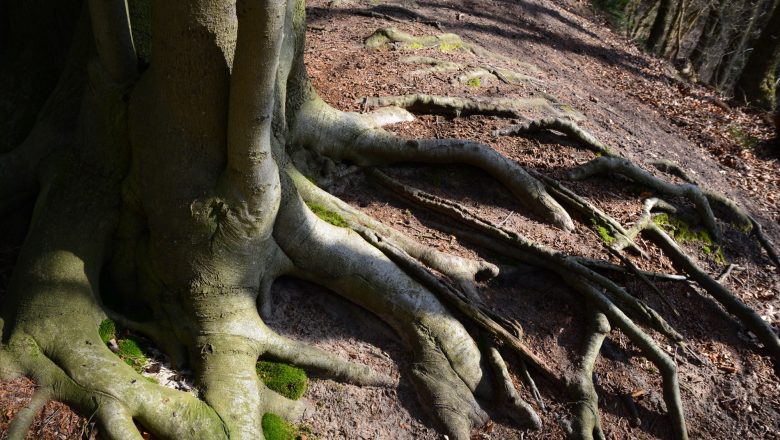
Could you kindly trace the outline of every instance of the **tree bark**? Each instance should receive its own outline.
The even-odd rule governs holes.
[[[709,82],[712,74],[711,70],[705,69],[708,65],[711,54],[711,50],[720,35],[722,27],[722,10],[727,1],[720,0],[709,6],[709,11],[701,33],[691,55],[691,62],[700,78],[704,83]]]
[[[767,109],[772,109],[775,105],[775,74],[780,58],[780,6],[775,5],[771,17],[763,29],[759,38],[756,42],[743,71],[737,82],[735,89],[735,97],[740,101]]]
[[[750,14],[745,23],[739,23],[740,30],[730,43],[726,51],[726,55],[718,67],[717,75],[715,77],[717,81],[716,87],[721,91],[728,94],[733,87],[734,83],[740,75],[749,52],[748,43],[755,37],[756,27],[761,25],[761,16],[771,11],[771,7],[776,2],[773,0],[767,1],[758,1],[746,7]]]
[[[658,8],[646,45],[647,49],[652,52],[656,52],[660,50],[661,43],[667,35],[668,22],[670,21],[670,17],[673,13],[672,0],[660,0]]]

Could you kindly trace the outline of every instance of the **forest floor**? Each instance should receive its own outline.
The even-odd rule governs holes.
[[[316,0],[307,3],[309,29],[306,62],[317,89],[327,102],[342,110],[365,111],[364,97],[418,93],[470,97],[555,98],[557,105],[525,109],[523,116],[568,115],[619,154],[644,167],[649,160],[668,159],[677,162],[703,186],[730,196],[763,224],[770,239],[780,245],[780,147],[763,115],[735,107],[709,89],[683,80],[670,64],[642,53],[634,43],[610,31],[606,19],[582,1],[505,0],[365,2]],[[276,308],[268,324],[278,331],[309,342],[397,378],[397,388],[362,388],[313,378],[305,397],[314,403],[302,421],[321,439],[441,439],[414,391],[408,375],[409,357],[392,331],[364,311],[311,284],[285,279],[275,285]],[[703,293],[684,282],[658,282],[667,300],[663,301],[634,278],[616,279],[657,310],[684,336],[702,364],[664,344],[678,363],[682,397],[691,438],[780,438],[780,383],[769,358],[752,336]],[[525,137],[493,136],[493,130],[513,123],[508,119],[480,116],[452,117],[419,115],[415,120],[387,128],[406,137],[450,137],[481,140],[528,169],[557,178],[626,226],[638,218],[646,192],[627,181],[604,178],[575,182],[566,180],[566,171],[594,157],[560,135],[542,134]],[[549,274],[535,268],[502,266],[503,274],[479,287],[486,303],[523,325],[525,341],[546,363],[567,372],[573,370],[583,333],[582,301]],[[530,215],[500,184],[471,167],[403,165],[384,169],[390,175],[433,193],[456,200],[489,219],[538,242],[570,254],[609,259],[600,239],[585,219],[576,219],[576,232],[565,234]],[[608,439],[671,438],[657,370],[617,329],[606,340],[595,369],[602,423]],[[437,228],[443,221],[367,181],[360,173],[344,173],[325,188],[367,213],[439,250],[500,263],[494,256]],[[740,266],[724,283],[776,328],[780,323],[780,274],[753,239],[726,226],[722,260],[698,243],[685,244],[685,249],[715,277],[730,263]],[[537,381],[546,404],[541,431],[520,432],[502,415],[473,433],[475,439],[563,438],[562,420],[567,418],[572,402],[540,377]],[[428,48],[399,45],[369,50],[363,41],[377,29],[391,27],[416,35],[455,34],[500,56],[487,58],[459,48]],[[50,403],[39,416],[28,438],[71,439],[95,436],[88,414],[79,417],[62,404]],[[463,71],[420,72],[423,66],[408,63],[410,55],[455,62],[467,69],[488,64],[535,78],[512,86],[491,75],[463,83],[456,80]],[[0,384],[0,431],[31,395],[34,384],[24,379]],[[650,258],[633,258],[641,269],[677,273],[670,262],[650,242],[638,241]],[[13,266],[14,249],[2,248],[0,254],[0,294]],[[516,373],[517,362],[509,355],[510,372]]]

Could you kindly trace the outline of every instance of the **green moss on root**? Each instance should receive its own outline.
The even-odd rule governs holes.
[[[478,77],[477,77],[469,79],[466,83],[466,85],[472,87],[480,87],[481,83],[481,79]]]
[[[321,219],[335,226],[342,227],[348,227],[348,223],[337,213],[329,210],[322,205],[317,203],[307,203],[307,205],[315,215],[316,215]]]
[[[442,52],[449,52],[459,50],[464,47],[463,42],[459,40],[455,40],[451,41],[442,41],[439,45],[439,50]]]
[[[305,391],[307,386],[308,380],[304,371],[298,368],[284,364],[264,361],[259,361],[256,365],[256,370],[258,375],[268,388],[288,398],[295,400],[301,398]]]
[[[265,413],[262,419],[262,427],[264,435],[267,440],[315,440],[318,438],[312,434],[311,429],[305,426],[297,427],[289,423],[279,416],[272,413]]]
[[[612,235],[611,231],[596,218],[591,218],[591,223],[594,229],[601,239],[605,244],[610,245],[615,242],[616,238]]]
[[[119,349],[116,354],[126,363],[139,373],[142,373],[144,367],[148,362],[148,358],[144,353],[138,341],[131,337],[120,339],[117,343]]]
[[[701,229],[693,229],[684,221],[678,218],[664,213],[654,216],[654,223],[670,234],[674,239],[680,243],[687,244],[695,244],[700,246],[704,254],[711,256],[715,262],[722,264],[726,264],[726,259],[722,249],[712,238],[710,234],[705,230]]]
[[[104,344],[108,344],[111,339],[115,340],[118,348],[115,354],[126,363],[135,369],[138,373],[142,373],[145,366],[148,362],[148,358],[144,352],[143,348],[143,344],[136,339],[130,336],[125,336],[123,332],[118,337],[115,323],[110,319],[105,319],[100,324],[98,330],[99,335]]]
[[[116,337],[116,330],[115,323],[110,319],[105,319],[100,323],[98,331],[101,339],[103,342],[105,344]]]

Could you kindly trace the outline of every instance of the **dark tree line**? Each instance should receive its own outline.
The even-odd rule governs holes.
[[[599,0],[600,5],[612,13],[616,23],[624,34],[643,43],[647,50],[676,61],[684,71],[701,82],[712,85],[738,102],[774,110],[778,100],[778,70],[780,60],[780,0]]]

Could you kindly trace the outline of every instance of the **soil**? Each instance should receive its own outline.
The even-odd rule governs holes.
[[[742,205],[763,224],[772,242],[780,243],[780,148],[762,114],[730,105],[727,100],[706,87],[683,80],[670,64],[642,53],[633,42],[610,31],[607,21],[586,2],[534,0],[410,1],[374,3],[318,0],[307,2],[309,36],[305,60],[316,87],[327,102],[342,110],[363,111],[362,97],[422,93],[457,96],[554,97],[586,117],[579,124],[617,152],[641,165],[660,158],[676,161],[705,187],[724,193]],[[268,323],[279,332],[312,343],[353,361],[364,363],[397,379],[397,388],[360,388],[314,377],[304,397],[313,402],[303,421],[319,439],[439,439],[434,422],[416,397],[408,375],[409,359],[402,344],[390,329],[363,310],[318,287],[296,280],[282,279],[275,286],[276,307]],[[770,360],[753,337],[700,291],[682,282],[658,282],[666,302],[632,277],[616,277],[630,292],[656,308],[684,337],[702,362],[665,344],[678,363],[683,402],[691,438],[780,438],[780,383]],[[327,189],[367,213],[437,249],[473,258],[483,258],[502,264],[502,275],[480,286],[485,302],[522,325],[526,342],[549,365],[571,372],[577,367],[584,326],[584,303],[550,274],[531,267],[515,267],[441,229],[444,220],[404,202],[356,173],[347,173],[327,184]],[[565,138],[550,133],[523,137],[494,137],[491,132],[514,121],[484,116],[451,117],[419,115],[416,120],[388,128],[406,137],[454,137],[482,141],[525,167],[555,177],[625,225],[637,220],[646,191],[624,181],[602,178],[576,182],[565,180],[566,171],[594,157]],[[572,254],[610,259],[585,219],[576,219],[577,230],[569,235],[547,225],[529,213],[494,180],[469,167],[404,164],[383,170],[404,182],[463,203],[473,211],[541,243]],[[595,369],[602,423],[608,438],[671,438],[657,370],[619,330],[613,330],[605,343]],[[725,259],[741,268],[723,282],[776,327],[780,321],[780,276],[753,238],[725,227]],[[494,421],[472,433],[475,439],[560,438],[572,404],[563,393],[540,378],[536,380],[546,404],[541,431],[519,431],[496,409],[487,407]],[[365,48],[363,40],[382,27],[394,27],[417,36],[453,32],[464,39],[505,57],[487,60],[462,50],[408,49],[398,46],[377,50]],[[489,78],[474,86],[452,81],[459,73],[412,74],[422,67],[400,61],[411,55],[433,57],[475,67],[488,63],[539,79],[514,86]],[[45,406],[28,438],[73,439],[95,434],[89,421],[55,402]],[[24,379],[0,384],[0,432],[31,395],[35,385]],[[633,260],[642,269],[676,273],[669,260],[647,241],[638,240],[650,258]],[[718,275],[725,266],[694,243],[685,247],[711,274]],[[0,281],[4,286],[13,264],[14,246],[6,245],[0,253]],[[514,376],[525,399],[536,405],[520,380]],[[513,375],[518,362],[510,353],[505,353]],[[530,109],[523,116],[541,116],[539,109]]]

